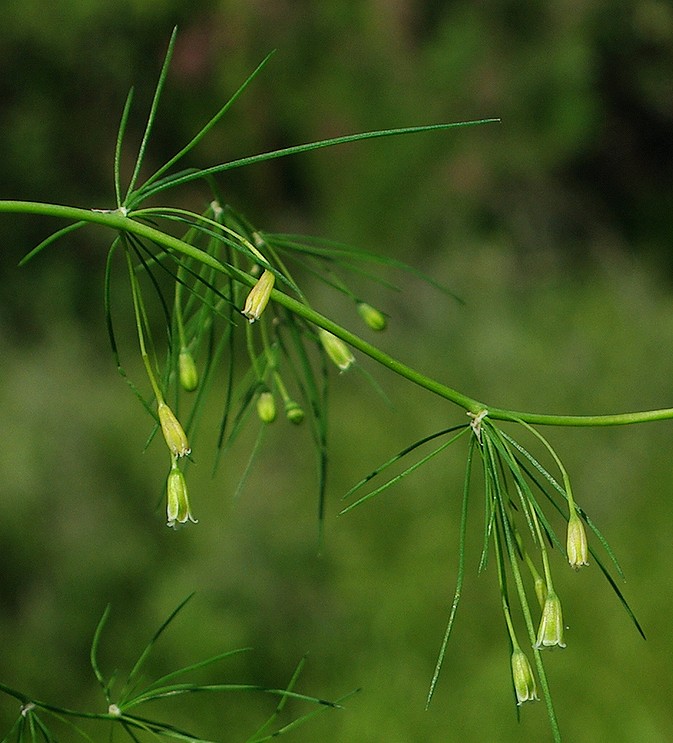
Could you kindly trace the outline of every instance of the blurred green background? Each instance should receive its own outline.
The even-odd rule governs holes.
[[[137,84],[128,142],[138,142],[171,27],[178,23],[180,36],[147,165],[156,167],[188,140],[272,48],[276,57],[191,160],[206,165],[283,146],[361,130],[499,116],[502,124],[346,146],[239,170],[220,180],[228,199],[262,229],[315,233],[408,261],[456,290],[465,307],[407,278],[401,295],[376,288],[366,297],[391,315],[390,329],[374,339],[395,356],[487,403],[540,412],[597,413],[670,406],[673,400],[673,251],[673,8],[662,0],[547,2],[294,1],[66,0],[4,0],[0,49],[0,196],[95,207],[113,206],[111,165],[118,121],[129,86]],[[62,705],[104,708],[88,665],[89,638],[107,602],[114,608],[101,653],[108,669],[125,668],[170,610],[191,591],[198,592],[152,660],[157,674],[221,650],[252,645],[254,651],[224,666],[218,678],[284,687],[302,654],[310,653],[298,690],[331,699],[362,686],[341,711],[325,713],[287,737],[296,741],[540,741],[550,739],[543,703],[524,707],[518,724],[512,702],[507,650],[493,567],[477,578],[481,521],[477,497],[471,515],[472,549],[462,606],[432,707],[424,704],[454,588],[464,449],[455,449],[364,508],[338,519],[339,497],[365,473],[415,439],[463,419],[463,413],[360,359],[395,403],[389,408],[357,372],[333,379],[331,459],[325,548],[318,557],[314,465],[309,433],[276,422],[239,497],[233,498],[257,431],[243,438],[211,479],[212,454],[205,434],[188,482],[199,525],[174,533],[165,528],[161,500],[166,456],[158,442],[142,452],[151,422],[115,370],[104,326],[102,291],[106,235],[95,229],[77,233],[20,270],[19,258],[59,223],[2,215],[0,281],[0,505],[0,681]],[[555,554],[557,590],[564,601],[568,649],[549,655],[547,664],[562,731],[567,741],[672,741],[673,423],[659,423],[617,430],[545,430],[572,474],[577,498],[609,539],[628,576],[623,588],[649,638],[643,642],[594,566],[575,576]],[[178,709],[171,719],[227,741],[244,740],[273,707],[272,698],[235,695]],[[312,304],[362,333],[354,312],[307,278]],[[18,714],[15,702],[0,698],[0,732]],[[206,192],[198,187],[182,194],[187,205],[200,210]],[[141,383],[139,363],[132,354],[124,359],[129,374]],[[118,332],[131,329],[131,315],[120,311]]]

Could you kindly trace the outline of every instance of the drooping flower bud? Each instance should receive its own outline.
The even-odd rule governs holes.
[[[304,411],[298,403],[292,400],[288,399],[285,404],[285,414],[288,420],[293,424],[298,425],[302,423],[305,415]]]
[[[198,372],[191,352],[184,346],[179,353],[178,362],[179,377],[181,385],[185,391],[192,392],[198,387]]]
[[[185,478],[183,472],[177,465],[177,460],[174,459],[170,471],[167,482],[167,526],[174,527],[178,524],[183,524],[189,521],[196,523],[196,519],[193,518],[190,509]]]
[[[273,395],[270,391],[264,391],[258,396],[257,403],[257,412],[260,419],[263,423],[272,423],[276,417],[276,407]]]
[[[250,291],[246,299],[244,308],[242,313],[251,323],[259,319],[267,305],[275,282],[275,275],[270,271],[265,269],[261,276]]]
[[[347,345],[339,338],[323,328],[319,328],[318,331],[321,343],[325,351],[334,364],[342,371],[345,371],[354,363],[355,359]]]
[[[563,624],[562,609],[560,600],[553,590],[548,590],[547,597],[543,608],[535,646],[537,649],[549,648],[557,646],[562,648],[567,647],[563,641],[563,633],[564,629]]]
[[[569,518],[567,533],[567,556],[570,564],[573,568],[578,569],[582,566],[588,565],[587,559],[588,551],[586,532],[583,524],[577,513],[573,510]]]
[[[511,658],[511,665],[513,681],[517,700],[517,705],[521,705],[525,702],[538,700],[536,684],[532,669],[526,655],[519,647],[514,649]]]
[[[372,330],[381,331],[385,329],[387,325],[387,319],[384,314],[370,304],[363,302],[359,302],[357,305],[357,310],[362,319]]]
[[[191,452],[185,432],[175,415],[168,405],[163,401],[158,404],[158,414],[164,438],[169,449],[174,457],[181,457],[187,455]]]

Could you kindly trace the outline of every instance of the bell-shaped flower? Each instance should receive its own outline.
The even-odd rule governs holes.
[[[175,527],[179,524],[183,524],[189,521],[196,523],[191,513],[188,497],[186,482],[183,472],[177,465],[177,460],[173,459],[171,468],[167,482],[167,525],[170,527]]]
[[[564,629],[563,624],[562,609],[560,600],[553,590],[549,588],[543,609],[538,631],[535,647],[539,649],[556,647],[557,646],[562,648],[567,647],[563,641],[563,633]]]
[[[511,665],[513,681],[518,705],[528,701],[538,701],[536,684],[532,669],[526,655],[521,649],[517,647],[513,651],[511,658]]]
[[[573,510],[568,520],[567,537],[567,555],[569,563],[573,568],[578,569],[582,566],[588,565],[587,559],[588,553],[587,537],[584,525],[577,513]]]

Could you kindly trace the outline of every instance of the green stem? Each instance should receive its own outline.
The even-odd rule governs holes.
[[[272,375],[273,382],[275,387],[278,391],[280,395],[284,405],[286,406],[292,402],[286,387],[281,376],[278,371],[274,368]]]
[[[143,329],[143,325],[146,321],[146,316],[142,302],[140,292],[129,253],[127,248],[126,256],[132,292],[132,296],[141,357],[158,404],[163,403],[163,396],[155,377],[146,347]]]
[[[501,604],[513,652],[520,649],[512,619],[509,603],[506,578],[501,540],[499,534],[499,529],[497,527],[493,529],[494,547],[497,567],[498,579],[501,596]]]
[[[532,508],[531,513],[537,534],[542,559],[546,585],[548,594],[554,593],[551,571],[549,563],[548,553],[545,540],[542,534],[537,515],[534,508]]]
[[[297,300],[274,288],[271,294],[271,299],[305,320],[329,331],[362,353],[415,384],[456,404],[475,415],[486,409],[490,419],[541,425],[587,427],[625,425],[651,421],[673,419],[673,408],[604,415],[564,415],[542,414],[523,412],[489,406],[427,376],[387,354],[358,336]],[[122,232],[130,233],[194,259],[250,287],[255,283],[255,278],[230,265],[225,264],[203,251],[155,228],[137,221],[117,210],[90,210],[60,205],[24,201],[0,200],[0,213],[19,213],[48,216],[77,221],[83,220],[93,224],[98,224]]]
[[[534,436],[538,438],[548,451],[556,463],[561,473],[564,485],[565,492],[568,502],[570,516],[577,511],[572,491],[570,479],[566,469],[558,456],[552,447],[544,437],[536,430],[527,423],[523,422],[524,427],[530,431]]]
[[[185,332],[184,323],[182,303],[182,281],[184,273],[181,266],[179,266],[177,274],[178,280],[175,284],[174,303],[175,314],[180,350],[187,348],[186,336]]]
[[[252,368],[258,381],[261,383],[263,381],[263,377],[257,357],[257,353],[254,346],[252,324],[246,322],[245,328],[246,338],[246,347]]]
[[[0,692],[17,699],[23,705],[33,704],[36,709],[83,719],[104,720],[115,720],[119,718],[109,713],[95,713],[71,709],[54,705],[34,699],[29,696],[0,682]]]

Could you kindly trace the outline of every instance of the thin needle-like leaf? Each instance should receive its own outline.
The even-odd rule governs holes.
[[[321,373],[323,384],[319,384],[305,348],[300,327],[292,314],[286,313],[286,325],[289,329],[295,352],[298,358],[302,376],[297,376],[298,383],[304,394],[310,407],[311,415],[310,419],[315,448],[318,474],[318,533],[319,546],[322,546],[324,519],[328,457],[327,450],[327,422],[326,407],[329,377],[324,356],[321,355],[322,362]],[[285,349],[285,354],[290,357],[280,339],[281,347]]]
[[[446,629],[442,641],[426,701],[426,710],[430,705],[444,660],[448,644],[462,592],[465,568],[465,552],[467,528],[467,519],[472,461],[475,444],[475,438],[471,437],[469,443],[464,481],[459,536],[458,564],[456,586]]]
[[[494,507],[495,499],[494,493],[495,487],[494,481],[498,470],[491,467],[490,459],[492,452],[488,444],[487,436],[482,430],[482,439],[479,450],[481,455],[483,468],[484,486],[484,516],[483,539],[482,549],[477,571],[479,575],[485,569],[488,562],[490,538],[492,532],[495,516],[495,511]]]
[[[141,654],[128,675],[124,688],[120,696],[120,706],[124,703],[124,699],[129,693],[149,655],[160,637],[176,616],[193,596],[193,592],[185,598],[171,613],[154,634]]]
[[[38,254],[44,249],[58,240],[88,224],[86,221],[78,221],[63,228],[53,233],[41,242],[21,259],[18,265],[23,266]]]
[[[107,255],[104,282],[104,309],[106,326],[111,347],[118,371],[142,405],[148,414],[156,420],[158,425],[158,419],[155,410],[128,376],[122,366],[115,335],[112,317],[111,290],[112,260],[115,250],[119,243],[119,237],[113,243]]]
[[[119,719],[126,733],[135,740],[139,740],[132,733],[130,727],[149,733],[155,738],[160,738],[160,737],[183,741],[187,743],[219,743],[216,741],[209,740],[200,737],[167,723],[162,723],[135,715],[122,714],[124,715]]]
[[[601,571],[620,601],[640,635],[645,639],[647,638],[641,625],[616,582],[605,567],[602,561],[590,545],[589,546],[589,551]]]
[[[262,423],[258,434],[236,488],[233,498],[235,501],[239,498],[244,488],[251,471],[254,463],[260,453],[266,430],[267,424]]]
[[[189,694],[200,693],[244,692],[255,691],[276,696],[281,696],[334,708],[340,707],[337,703],[327,700],[295,692],[285,689],[270,688],[255,684],[224,683],[220,684],[194,684],[184,683],[171,685],[140,694],[125,704],[123,708],[128,709],[147,702]]]
[[[262,737],[253,737],[245,743],[262,743],[276,738],[283,734],[290,732],[311,719],[317,715],[323,713],[330,708],[323,706],[311,711],[294,720],[280,728]],[[341,703],[355,694],[359,693],[360,689],[356,689],[351,692],[336,700],[335,704],[341,707]]]
[[[243,92],[266,65],[275,52],[273,49],[262,61],[224,105],[198,133],[193,137],[191,141],[151,176],[148,178],[143,187],[145,188],[153,183],[181,159],[199,143],[221,119]]]
[[[170,329],[171,321],[171,314],[168,301],[167,301],[156,277],[145,255],[152,257],[151,252],[140,239],[130,234],[128,238],[130,244],[143,269],[153,286],[163,311],[166,328]],[[155,265],[163,266],[162,262],[157,262]],[[149,322],[146,329],[149,334]],[[170,331],[168,335],[170,340]]]
[[[235,361],[236,357],[235,350],[235,339],[233,333],[229,333],[228,342],[228,348],[229,352],[227,356],[226,380],[224,396],[224,408],[218,434],[216,446],[216,455],[213,467],[213,472],[215,471],[219,462],[219,458],[223,450],[224,438],[227,430],[234,392],[234,381]],[[233,280],[229,278],[230,291],[233,291]],[[230,305],[230,319],[233,318],[233,307]]]
[[[109,603],[99,621],[95,630],[90,651],[90,663],[95,676],[103,691],[107,701],[110,702],[109,691],[108,685],[100,669],[98,661],[98,649],[102,632],[109,617],[111,609]]]
[[[173,52],[177,33],[177,27],[174,27],[170,39],[155,91],[142,141],[139,150],[134,170],[130,180],[124,201],[125,206],[127,203],[130,195],[133,191],[141,170],[148,141],[156,116],[159,101],[162,93]]]
[[[506,466],[507,470],[511,473],[521,506],[525,516],[530,533],[534,542],[536,539],[536,532],[530,510],[536,502],[532,492],[519,467],[518,461],[509,448],[506,441],[502,439],[500,430],[493,425],[488,428],[490,438],[498,450],[499,454],[499,460],[503,468]]]
[[[122,114],[116,142],[113,170],[114,174],[114,184],[117,208],[122,208],[121,183],[121,163],[123,142],[133,99],[134,91],[132,86],[127,96]]]
[[[253,648],[247,647],[224,652],[201,661],[186,666],[164,675],[160,677],[147,686],[143,693],[146,693],[161,687],[179,676],[204,668],[243,652],[248,652]]]
[[[289,698],[286,694],[280,700],[271,716],[267,719],[249,739],[248,743],[252,740],[260,740],[259,736],[263,734],[273,723],[278,717],[286,705]],[[290,691],[294,688],[304,666],[306,661],[306,656],[303,656],[295,669],[286,689]]]
[[[452,432],[461,428],[467,428],[466,424],[460,424],[438,431],[423,438],[406,447],[381,465],[371,472],[352,487],[341,499],[346,500],[358,490],[375,477],[387,468],[418,448],[428,442]]]
[[[281,234],[263,233],[264,237],[267,241],[295,252],[303,253],[333,261],[339,260],[342,265],[347,265],[344,261],[355,262],[353,261],[374,263],[405,272],[413,275],[442,292],[456,299],[459,303],[464,304],[462,300],[447,287],[413,266],[397,259],[388,256],[371,253],[340,242],[312,236],[290,235]],[[379,279],[375,279],[381,283],[385,283]],[[351,266],[349,270],[355,270]]]
[[[470,428],[463,428],[459,432],[428,454],[382,485],[358,499],[340,512],[340,516],[357,507],[371,498],[379,494],[416,470],[425,464],[447,448],[467,432]]]
[[[341,136],[285,148],[242,158],[218,165],[203,169],[180,173],[166,178],[145,189],[140,189],[135,196],[135,204],[142,198],[144,200],[160,192],[197,180],[225,172],[230,170],[279,158],[311,151],[332,146],[376,138],[387,137],[433,131],[439,131],[463,127],[500,122],[495,118],[470,121],[398,128],[373,131]]]

